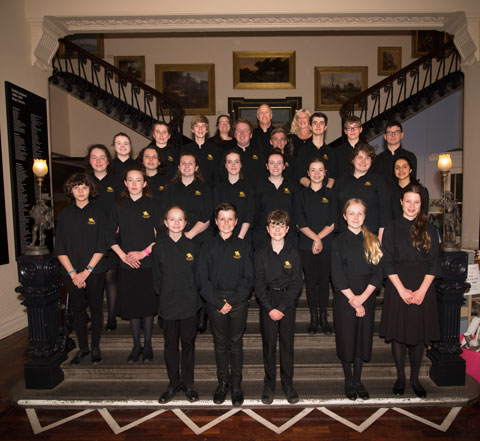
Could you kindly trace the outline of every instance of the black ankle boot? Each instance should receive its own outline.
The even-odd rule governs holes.
[[[307,330],[309,334],[313,335],[314,334],[318,331],[318,316],[316,311],[314,310],[310,310],[310,314],[311,318],[310,319],[310,323]]]
[[[332,333],[332,329],[329,324],[327,319],[328,315],[326,312],[321,311],[320,314],[320,325],[323,332],[323,333],[327,334],[331,334]]]
[[[207,314],[205,309],[204,307],[199,311],[198,316],[197,329],[197,333],[201,334],[205,332],[207,327]]]

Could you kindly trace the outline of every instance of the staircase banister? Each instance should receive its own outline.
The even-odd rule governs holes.
[[[178,102],[171,99],[166,95],[161,92],[142,82],[133,76],[116,68],[101,58],[91,53],[67,39],[61,38],[59,42],[69,48],[76,51],[84,56],[88,59],[90,59],[112,72],[120,78],[118,79],[123,79],[137,87],[155,96],[161,100],[167,103],[172,107],[178,110],[180,119],[184,117],[185,112],[182,106]]]
[[[373,85],[350,99],[343,104],[340,110],[340,114],[343,121],[348,115],[348,109],[354,106],[355,103],[367,98],[376,91],[381,89],[391,84],[396,80],[408,74],[416,68],[445,53],[448,49],[456,50],[453,40],[451,40],[443,44],[433,51],[419,58],[383,80]]]

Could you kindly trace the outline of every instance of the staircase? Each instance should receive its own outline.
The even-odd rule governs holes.
[[[52,60],[53,72],[49,80],[53,84],[59,86],[89,105],[144,136],[150,138],[152,125],[156,120],[168,123],[171,129],[173,142],[180,145],[183,134],[183,121],[185,112],[181,105],[167,96],[130,75],[121,71],[102,59],[94,55],[66,39],[60,39],[60,49]]]

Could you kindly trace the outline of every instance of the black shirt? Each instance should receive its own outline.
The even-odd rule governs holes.
[[[289,308],[295,305],[297,298],[301,291],[303,282],[302,273],[299,254],[296,248],[284,246],[279,255],[272,250],[271,242],[266,247],[256,252],[254,261],[255,273],[255,293],[260,303],[260,306],[269,312],[273,309],[277,309],[283,313]]]
[[[157,146],[155,141],[152,141],[147,147],[155,147],[159,149],[159,158],[161,165],[161,167],[165,169],[163,174],[166,175],[166,179],[169,181],[174,177],[178,168],[178,149],[169,143],[163,148]]]
[[[106,218],[102,209],[94,204],[88,203],[85,207],[79,208],[74,201],[70,206],[66,207],[59,213],[56,230],[55,251],[54,256],[67,255],[74,268],[79,272],[83,271],[87,266],[95,253],[104,253],[106,250],[105,238]],[[106,271],[106,264],[102,258],[95,267],[93,272],[98,273]],[[62,274],[67,275],[65,268],[61,265]]]
[[[351,174],[340,178],[337,182],[335,186],[337,194],[339,218],[338,223],[338,229],[343,232],[347,227],[345,220],[343,218],[342,212],[345,202],[352,198],[358,198],[363,200],[367,206],[366,210],[365,225],[373,234],[378,234],[379,228],[384,228],[391,220],[391,197],[390,192],[382,176],[369,172],[363,176],[356,178]]]
[[[181,147],[181,154],[190,153],[194,155],[198,160],[199,169],[203,177],[208,184],[213,187],[218,178],[217,174],[223,154],[223,151],[215,144],[213,142],[207,141],[200,147],[195,141],[192,142]]]
[[[242,173],[245,179],[249,184],[254,185],[260,180],[266,177],[266,165],[265,167],[266,160],[264,152],[253,144],[251,144],[244,150],[236,145],[233,149],[240,154],[242,165]],[[220,174],[222,182],[227,179],[227,174],[223,162],[220,167]]]
[[[310,188],[312,187],[304,188],[297,192],[294,199],[295,207],[295,217],[298,228],[309,227],[316,235],[325,227],[334,224],[337,220],[337,198],[334,190],[324,186],[319,190],[315,191]],[[306,251],[311,251],[313,241],[307,236],[300,231],[298,245],[299,249]],[[329,250],[333,236],[333,232],[322,239],[324,249]]]
[[[163,206],[163,202],[165,191],[169,182],[169,180],[166,174],[157,173],[156,175],[149,177],[147,176],[148,187],[151,193],[154,200],[158,203],[160,208],[164,207]]]
[[[254,190],[246,181],[239,179],[236,183],[232,184],[228,180],[215,185],[213,193],[213,206],[215,207],[222,202],[228,202],[232,204],[236,207],[238,216],[238,222],[233,233],[237,237],[243,223],[249,223],[251,226],[249,230],[250,231],[253,225],[255,202]]]
[[[376,156],[375,160],[373,164],[373,172],[382,175],[389,184],[392,181],[396,181],[394,174],[394,164],[397,159],[401,157],[407,158],[410,163],[412,167],[412,171],[411,176],[414,180],[416,178],[417,166],[417,159],[415,154],[407,150],[401,146],[397,148],[393,154],[391,152],[388,148]]]
[[[125,175],[128,169],[132,167],[137,167],[138,165],[134,159],[130,158],[123,162],[116,157],[113,160],[114,174],[115,178],[120,182],[123,184],[123,182],[125,179]]]
[[[170,320],[177,320],[187,318],[195,315],[200,306],[200,298],[198,294],[195,277],[195,267],[197,263],[198,253],[198,249],[194,242],[190,240],[183,235],[177,242],[173,241],[168,235],[163,235],[157,242],[153,248],[152,254],[154,262],[153,267],[154,290],[159,296],[159,314],[163,319]]]
[[[162,220],[160,208],[153,198],[143,196],[134,202],[128,195],[121,202],[120,208],[116,203],[112,208],[107,237],[107,244],[110,248],[113,245],[118,244],[125,253],[132,251],[142,251],[152,243],[155,242],[155,232],[159,232],[162,225]],[[141,260],[141,268],[150,268],[152,264],[151,254]],[[120,260],[120,268],[125,269],[131,269],[131,267]]]
[[[437,276],[441,276],[442,272],[439,257],[439,242],[437,230],[429,223],[428,230],[431,240],[431,245],[430,249],[427,253],[420,247],[420,251],[413,247],[410,232],[414,221],[411,221],[402,216],[396,219],[385,228],[382,240],[382,248],[384,253],[383,262],[384,271],[385,275],[398,274],[394,264],[425,263],[429,264],[426,274]]]
[[[264,155],[267,155],[271,147],[270,141],[271,133],[274,128],[271,124],[265,132],[260,126],[256,127],[253,131],[252,138],[255,145],[262,151]]]
[[[358,142],[353,148],[351,145],[348,141],[334,148],[334,152],[336,156],[337,164],[337,179],[347,175],[351,174],[352,170],[350,159],[350,156],[353,150],[358,144]]]
[[[311,142],[304,144],[302,150],[298,153],[298,157],[296,163],[296,169],[297,179],[299,180],[304,177],[308,177],[307,171],[310,161],[314,158],[320,158],[325,161],[328,174],[328,177],[335,179],[338,177],[337,168],[337,157],[333,149],[325,144],[318,148]]]
[[[368,283],[380,289],[383,279],[382,263],[375,265],[368,262],[365,256],[364,245],[364,237],[362,232],[355,234],[347,229],[333,240],[332,244],[331,261],[331,269],[332,281],[336,291],[340,291],[350,288],[349,277],[360,277],[371,276]]]
[[[97,197],[91,200],[90,203],[97,206],[104,211],[105,216],[108,220],[112,207],[120,197],[121,193],[125,187],[123,183],[120,189],[118,185],[118,180],[115,179],[113,175],[106,175],[103,179],[99,179],[93,174],[90,175],[96,187],[98,193]]]
[[[294,134],[290,135],[290,142],[293,146],[293,152],[295,156],[298,156],[299,154],[302,150],[305,144],[311,142],[312,138],[312,136],[308,137],[307,139],[303,139],[299,138],[297,134]]]
[[[197,280],[201,295],[208,304],[215,306],[219,311],[224,305],[224,298],[232,306],[239,304],[247,300],[253,286],[254,278],[251,250],[250,245],[245,241],[233,236],[225,240],[218,234],[205,242],[201,249],[197,267]]]
[[[394,183],[391,187],[392,201],[392,214],[393,214],[392,218],[395,219],[403,215],[403,210],[400,201],[402,197],[404,188],[400,187],[398,183]],[[426,187],[420,186],[423,193],[423,197],[422,212],[428,216],[429,204],[429,193]]]

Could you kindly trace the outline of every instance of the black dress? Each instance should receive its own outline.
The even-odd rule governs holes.
[[[429,225],[428,230],[431,240],[431,249],[427,252],[418,250],[412,246],[410,231],[414,222],[400,216],[385,228],[382,244],[384,253],[384,271],[386,276],[397,274],[405,287],[414,291],[419,288],[426,274],[437,276],[441,276],[441,268],[439,258],[439,245],[438,234],[433,226]],[[392,283],[388,278],[385,290],[384,302],[380,327],[380,335],[388,342],[392,340],[408,345],[427,344],[440,338],[434,282],[430,286],[421,305],[407,304],[402,300]]]
[[[334,296],[334,322],[337,354],[340,359],[346,362],[353,362],[355,357],[361,357],[365,362],[371,358],[375,311],[375,293],[371,294],[363,304],[365,311],[365,317],[357,317],[355,309],[350,305],[347,298],[341,291],[350,288],[355,295],[360,295],[370,283],[378,288],[382,285],[382,264],[372,265],[366,260],[364,252],[364,238],[362,233],[355,234],[348,229],[334,239],[332,244],[331,267],[332,279],[335,291]]]

